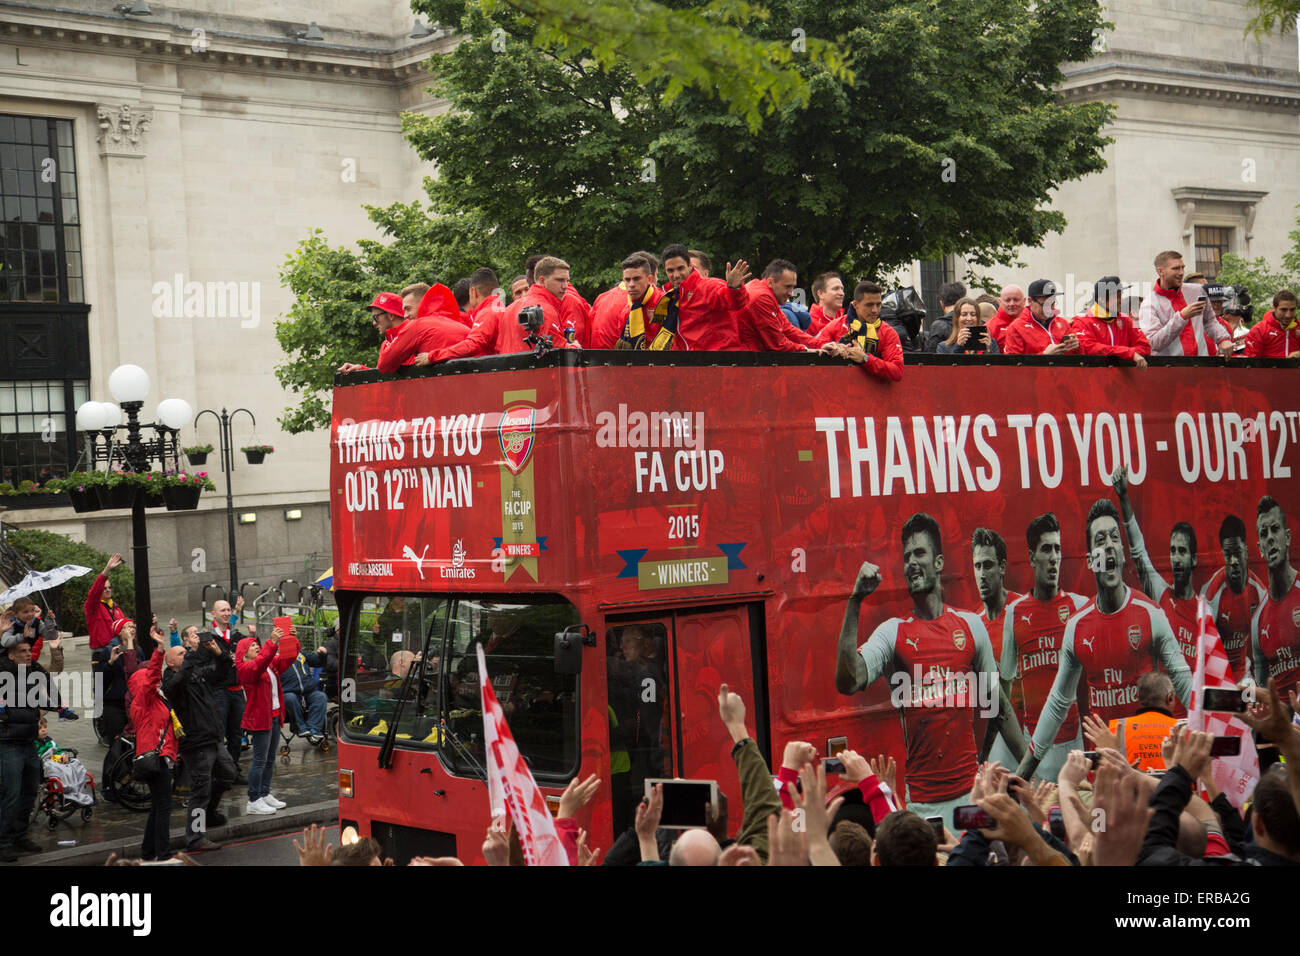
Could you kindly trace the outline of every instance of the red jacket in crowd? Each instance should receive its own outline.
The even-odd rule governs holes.
[[[593,303],[589,315],[589,343],[585,347],[596,349],[614,349],[627,322],[630,305],[627,291],[621,284],[600,294]],[[646,309],[652,311],[664,294],[658,287],[652,286],[648,290],[649,298],[646,302]],[[651,323],[647,321],[647,330],[651,329]]]
[[[877,346],[878,355],[867,354],[863,367],[865,371],[885,380],[897,382],[902,380],[904,362],[901,341],[897,333],[889,323],[881,320],[877,332],[878,339]],[[814,340],[812,344],[816,347],[832,342],[838,342],[849,333],[849,316],[847,312],[828,323]]]
[[[1073,331],[1068,320],[1061,316],[1053,317],[1046,329],[1033,318],[1027,309],[1022,315],[1007,327],[1001,346],[1004,354],[1043,354],[1046,348],[1054,344],[1058,344]],[[1065,354],[1088,354],[1081,336],[1078,348]]]
[[[834,317],[827,317],[820,305],[814,305],[810,310],[811,321],[807,333],[814,336],[818,335],[829,322],[842,317],[845,313],[845,308],[840,308]]]
[[[1132,362],[1136,355],[1150,356],[1151,348],[1148,340],[1132,316],[1122,312],[1112,318],[1106,318],[1096,315],[1094,310],[1075,317],[1073,321],[1073,327],[1084,354],[1104,355],[1113,356]]]
[[[678,346],[691,350],[742,350],[734,313],[745,308],[748,302],[744,287],[733,289],[722,279],[703,277],[694,268],[681,284],[678,305]],[[667,295],[673,288],[670,283],[664,291]]]
[[[465,338],[469,330],[459,322],[442,316],[402,322],[395,330],[397,334],[387,338],[380,348],[377,365],[378,371],[388,373],[394,372],[401,366],[411,364],[419,353],[435,352],[456,344]]]
[[[1269,311],[1248,332],[1245,339],[1244,357],[1253,358],[1263,357],[1274,358],[1285,358],[1300,349],[1300,323],[1289,329],[1282,328],[1273,311]]]
[[[171,718],[171,708],[160,692],[161,679],[165,650],[160,645],[154,652],[147,665],[135,671],[127,681],[131,697],[130,716],[136,735],[136,754],[141,755],[157,749],[162,739],[161,753],[176,761],[178,754],[177,744]]]
[[[89,590],[83,606],[83,610],[88,629],[90,650],[94,650],[107,646],[114,638],[113,627],[117,621],[127,619],[125,614],[116,603],[110,605],[102,601],[102,594],[107,581],[104,575],[99,574]]]
[[[544,315],[542,334],[552,333],[554,345],[560,346],[564,342],[561,326],[561,301],[541,284],[534,284],[526,293],[512,303],[507,310],[486,310],[483,320],[459,342],[431,353],[430,362],[441,362],[457,358],[517,353],[530,351],[516,317],[525,306],[541,305]]]
[[[994,316],[987,324],[987,328],[990,335],[997,343],[1001,351],[1005,352],[1005,331],[1018,318],[1024,318],[1032,321],[1032,314],[1026,305],[1018,317],[1012,317],[999,306]]]
[[[746,307],[738,313],[738,332],[741,349],[747,351],[774,351],[801,352],[813,346],[814,338],[794,326],[781,308],[769,284],[764,278],[750,280],[744,287],[747,297]]]
[[[494,294],[483,299],[475,306],[469,310],[468,315],[470,328],[476,327],[486,320],[491,313],[495,311],[505,312],[505,307],[501,302],[500,297]]]
[[[250,731],[265,731],[271,729],[272,721],[284,712],[283,686],[278,678],[293,662],[294,658],[279,655],[279,645],[269,641],[262,645],[254,661],[243,660],[255,638],[247,637],[239,641],[236,648],[236,673],[246,695],[246,702],[241,727]]]
[[[573,286],[569,285],[566,289],[560,305],[560,333],[554,340],[556,347],[563,343],[563,329],[571,325],[575,331],[575,343],[586,349],[590,340],[590,328],[589,317],[591,306],[577,291]]]

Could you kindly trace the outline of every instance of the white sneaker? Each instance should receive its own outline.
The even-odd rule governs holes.
[[[272,808],[277,810],[286,807],[287,804],[270,794],[269,794],[262,798],[262,801]]]
[[[273,814],[276,812],[276,808],[266,803],[264,799],[260,799],[256,801],[251,801],[247,803],[246,810],[246,814],[258,814],[262,815]]]

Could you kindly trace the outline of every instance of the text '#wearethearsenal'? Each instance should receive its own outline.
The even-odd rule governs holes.
[[[986,754],[1051,779],[1089,712],[1106,721],[1136,715],[1142,675],[1166,670],[1180,705],[1189,698],[1199,634],[1183,613],[1206,590],[1235,679],[1300,679],[1300,598],[1289,530],[1300,517],[1300,405],[1288,369],[1156,358],[1146,370],[1106,365],[1106,358],[978,357],[956,365],[908,361],[901,382],[886,382],[829,355],[673,353],[559,350],[340,377],[334,392],[330,482],[333,559],[340,616],[340,819],[400,862],[416,854],[476,857],[489,821],[479,645],[505,722],[541,791],[554,799],[575,775],[599,774],[603,786],[577,820],[599,847],[630,826],[647,778],[715,780],[734,808],[742,803],[732,741],[716,716],[722,682],[744,698],[748,730],[772,767],[787,740],[809,741],[823,757],[845,747],[898,759],[898,798],[945,819]]]

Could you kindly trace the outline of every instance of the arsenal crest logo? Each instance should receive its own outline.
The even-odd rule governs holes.
[[[503,412],[498,429],[500,446],[507,466],[513,474],[518,475],[526,465],[535,439],[534,430],[536,411],[531,405],[515,405],[508,408]]]
[[[1292,609],[1292,618],[1294,626],[1300,627],[1300,607]]]
[[[966,637],[962,629],[955,629],[952,635],[955,648],[960,651],[964,649],[966,642]]]
[[[1142,631],[1140,625],[1133,625],[1128,628],[1127,636],[1129,643],[1132,649],[1137,650],[1140,645],[1142,638]]]
[[[1069,605],[1060,605],[1058,608],[1058,618],[1062,624],[1066,623],[1069,617]]]

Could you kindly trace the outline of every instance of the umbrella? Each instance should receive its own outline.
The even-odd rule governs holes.
[[[72,564],[68,564],[46,571],[31,571],[18,583],[0,594],[0,604],[10,603],[18,598],[58,586],[73,578],[90,573],[90,568]]]
[[[332,566],[313,582],[315,584],[329,590],[333,590],[333,569]]]

